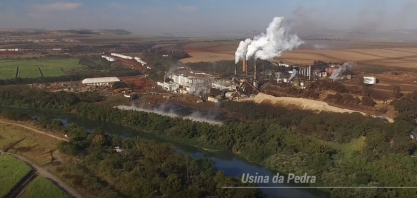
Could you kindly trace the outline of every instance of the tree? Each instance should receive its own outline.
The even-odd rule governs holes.
[[[124,82],[121,81],[113,83],[112,88],[112,89],[125,88],[129,86]]]
[[[393,91],[393,96],[398,99],[399,98],[403,96],[403,92],[402,94],[401,90],[399,86],[394,86]]]
[[[371,107],[375,106],[376,103],[374,102],[373,98],[368,96],[364,96],[363,98],[362,96],[362,104],[368,106],[373,106]]]

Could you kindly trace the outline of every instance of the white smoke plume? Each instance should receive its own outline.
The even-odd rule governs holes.
[[[204,122],[215,125],[222,125],[222,122],[215,119],[217,115],[217,114],[212,112],[205,115],[197,111],[193,111],[191,114],[184,116],[177,114],[173,108],[164,104],[161,105],[157,107],[150,109],[139,106],[137,106],[132,103],[132,105],[131,106],[121,105],[114,107],[123,110],[129,110],[140,111],[150,113],[154,113],[159,115],[171,117],[173,118],[178,117],[182,117],[183,119],[187,119],[198,122]]]
[[[246,54],[248,45],[252,42],[252,40],[248,38],[248,39],[244,40],[246,41],[241,41],[235,53],[235,63],[236,65],[239,61],[240,60],[244,59]]]
[[[294,49],[304,43],[296,34],[290,35],[287,30],[282,24],[284,17],[275,17],[266,30],[266,33],[262,33],[259,35],[254,37],[253,41],[247,46],[246,60],[248,60],[252,57],[258,58],[264,60],[272,60],[273,58],[281,56],[284,51],[289,51]]]
[[[288,80],[289,83],[297,74],[299,72],[295,69],[293,69],[293,71],[289,79]]]
[[[179,61],[175,64],[171,65],[169,69],[164,76],[164,82],[165,84],[165,79],[171,74],[178,69],[178,67],[185,65],[181,62]]]
[[[352,69],[354,65],[354,63],[352,62],[347,62],[345,63],[341,66],[338,68],[334,70],[333,71],[332,75],[328,78],[335,80],[339,79],[343,74],[344,73],[347,71],[353,70]]]

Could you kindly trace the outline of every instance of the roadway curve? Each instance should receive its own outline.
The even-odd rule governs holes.
[[[60,179],[51,173],[45,168],[38,166],[27,159],[25,157],[11,153],[0,151],[0,153],[6,153],[11,155],[17,158],[18,159],[23,161],[30,165],[32,168],[42,176],[51,180],[73,197],[78,198],[82,198],[82,196],[74,190],[68,185]],[[67,139],[50,134],[46,132],[40,131],[36,129],[20,124],[9,122],[0,119],[0,123],[13,125],[28,129],[34,132],[65,141],[69,141]]]

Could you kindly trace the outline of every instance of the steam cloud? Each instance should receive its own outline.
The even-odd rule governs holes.
[[[344,73],[347,71],[348,71],[352,70],[354,63],[352,62],[347,62],[345,63],[337,69],[333,70],[333,72],[331,76],[328,78],[335,80],[339,79],[343,74]]]
[[[235,53],[235,64],[239,62],[239,60],[241,60],[245,58],[246,56],[248,45],[253,41],[249,38],[244,41],[241,41]]]
[[[170,66],[169,70],[167,72],[164,76],[164,84],[165,82],[166,77],[167,77],[171,74],[179,68],[177,67],[183,66],[183,63],[179,61],[175,64]]]
[[[295,69],[293,69],[293,71],[289,79],[288,80],[289,83],[297,74],[299,72]]]
[[[198,122],[204,122],[215,125],[220,125],[223,123],[215,119],[217,115],[216,113],[208,113],[207,115],[203,115],[203,114],[197,111],[194,111],[190,114],[186,116],[182,116],[174,112],[176,111],[171,107],[168,107],[164,104],[160,106],[149,109],[141,107],[135,106],[132,102],[132,106],[121,105],[114,107],[116,108],[124,110],[129,110],[140,111],[150,113],[155,113],[159,115],[171,117],[173,118],[178,117],[182,117],[183,119],[187,119]]]
[[[256,60],[257,59],[268,60],[272,60],[273,58],[281,56],[284,51],[290,51],[304,43],[297,35],[289,35],[286,29],[284,28],[282,23],[284,18],[282,17],[275,17],[266,30],[266,33],[262,33],[257,36],[255,36],[253,40],[247,38],[245,41],[241,41],[239,46],[235,54],[235,61],[236,63],[241,59],[245,58],[247,60],[254,56]]]

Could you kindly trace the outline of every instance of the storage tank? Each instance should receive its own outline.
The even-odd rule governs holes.
[[[348,74],[347,77],[347,79],[350,79],[348,80],[352,79],[352,75]]]
[[[283,78],[283,82],[287,83],[288,82],[288,78]]]
[[[303,87],[305,86],[305,83],[304,82],[300,82],[300,86]]]

